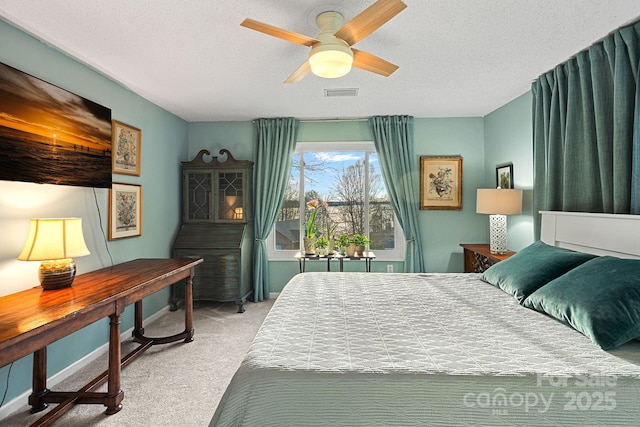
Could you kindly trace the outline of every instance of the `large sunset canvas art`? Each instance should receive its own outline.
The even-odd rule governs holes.
[[[4,64],[0,62],[0,180],[19,181],[88,187],[109,188],[112,182],[111,171],[111,110],[94,102],[79,96]]]

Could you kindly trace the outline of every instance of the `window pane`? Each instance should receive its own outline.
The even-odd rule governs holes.
[[[367,235],[372,241],[371,250],[396,250],[395,233],[395,219],[388,195],[382,178],[377,154],[360,151],[309,151],[294,155],[292,171],[281,209],[276,223],[275,250],[301,250],[300,243],[311,213],[305,204],[314,199],[327,203],[327,208],[318,210],[314,224],[317,231],[316,237],[324,236],[334,243],[341,234],[353,235],[357,233]],[[300,200],[300,191],[303,191],[304,197]]]
[[[389,196],[383,180],[377,153],[369,153],[369,167],[370,171],[369,176],[370,183],[369,190],[369,237],[372,242],[370,246],[372,250],[391,250],[395,249],[395,219]]]
[[[300,213],[299,182],[300,154],[294,154],[292,173],[286,188],[284,198],[275,226],[276,233],[275,236],[275,250],[300,250]]]
[[[365,223],[365,153],[361,152],[324,153],[326,157],[332,159],[333,169],[333,174],[329,184],[329,189],[331,196],[329,203],[331,207],[331,219],[336,237],[342,234],[350,235],[355,233],[366,234]]]

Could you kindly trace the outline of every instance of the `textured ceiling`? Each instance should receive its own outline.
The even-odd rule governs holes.
[[[308,48],[278,39],[241,27],[240,22],[247,17],[312,37],[316,36],[315,16],[326,9],[343,12],[346,22],[371,4],[374,0],[189,0],[0,0],[0,17],[104,74],[145,98],[188,121],[248,120],[259,117],[292,116],[300,118],[338,118],[407,113],[416,117],[450,117],[483,116],[526,92],[535,78],[605,36],[611,31],[640,17],[640,0],[404,0],[409,7],[371,35],[354,46],[399,65],[399,70],[387,78],[357,69],[340,79],[323,79],[310,74],[297,84],[287,85],[282,82],[307,58]],[[324,89],[358,88],[357,97],[325,97]]]

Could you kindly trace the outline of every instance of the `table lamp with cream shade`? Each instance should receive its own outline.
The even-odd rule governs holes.
[[[81,218],[40,218],[31,220],[29,234],[24,247],[17,259],[25,261],[42,261],[39,270],[39,277],[41,285],[45,290],[59,289],[71,286],[76,274],[76,266],[72,257],[86,256],[90,254],[83,237]]]
[[[490,214],[490,252],[496,254],[503,254],[507,252],[507,215],[514,215],[521,214],[522,210],[522,190],[510,189],[502,189],[498,187],[497,189],[477,189],[477,202],[476,213]]]

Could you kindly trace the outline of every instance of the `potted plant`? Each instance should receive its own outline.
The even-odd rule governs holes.
[[[337,242],[339,249],[341,255],[345,255],[346,253],[347,246],[351,243],[351,240],[349,236],[345,234],[342,234],[338,237]]]
[[[371,241],[369,238],[361,234],[354,234],[352,238],[354,243],[356,247],[356,251],[361,254],[367,246],[370,245]]]
[[[318,227],[315,222],[316,216],[319,210],[327,207],[327,202],[320,202],[320,200],[316,198],[307,202],[307,208],[310,210],[309,219],[305,224],[304,245],[306,255],[307,254],[315,254],[316,235],[318,231]]]
[[[317,252],[318,255],[321,256],[327,255],[327,248],[329,244],[329,240],[323,235],[321,235],[316,241],[315,245]]]
[[[335,232],[337,228],[337,224],[333,223],[331,219],[330,215],[325,215],[324,219],[325,221],[326,235],[328,243],[327,249],[329,254],[333,254],[337,244]]]

